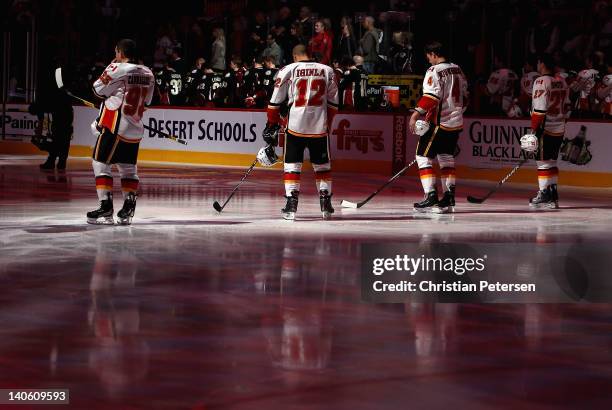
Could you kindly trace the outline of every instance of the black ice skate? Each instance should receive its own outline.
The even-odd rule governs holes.
[[[553,200],[555,204],[555,208],[558,208],[558,203],[559,199],[558,195],[557,186],[556,184],[553,184],[549,186],[549,187],[552,197]]]
[[[87,223],[92,224],[114,224],[113,217],[113,202],[111,193],[107,193],[107,199],[101,200],[99,208],[95,210],[91,211],[87,213]]]
[[[134,192],[130,192],[125,199],[122,209],[117,213],[117,223],[121,225],[130,225],[135,212],[136,202],[137,196]]]
[[[283,218],[287,220],[294,220],[296,211],[297,211],[299,191],[291,191],[291,195],[286,197],[287,201],[286,205],[281,211]]]
[[[554,209],[558,208],[558,196],[556,188],[556,184],[553,189],[552,186],[550,186],[543,190],[538,191],[537,196],[531,199],[529,204],[530,208],[535,209]]]
[[[320,193],[320,204],[321,210],[323,217],[324,220],[328,220],[331,219],[331,214],[335,213],[334,212],[334,208],[332,207],[331,200],[332,194],[329,194],[327,190],[322,190],[318,193]]]
[[[437,213],[453,213],[455,209],[455,186],[450,186],[449,190],[445,192],[442,198],[438,203],[438,205],[432,208],[432,212]]]
[[[414,204],[414,211],[419,212],[431,212],[433,207],[437,206],[439,202],[437,192],[438,191],[434,190],[425,195],[424,200],[420,202]]]

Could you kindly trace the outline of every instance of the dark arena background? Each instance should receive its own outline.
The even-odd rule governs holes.
[[[0,144],[0,408],[153,409],[611,409],[612,400],[612,0],[380,1],[209,0],[164,2],[107,0],[89,1],[6,0],[2,2],[2,126]]]

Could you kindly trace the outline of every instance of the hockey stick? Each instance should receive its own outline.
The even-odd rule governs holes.
[[[256,158],[240,181],[235,187],[230,194],[223,204],[224,205],[220,205],[218,201],[213,202],[213,207],[217,212],[221,213],[224,208],[244,181],[250,173],[254,168],[258,161],[258,159]]]
[[[55,70],[55,77],[56,83],[59,89],[63,90],[69,96],[81,102],[86,106],[90,108],[98,109],[98,107],[93,103],[77,96],[73,94],[68,90],[64,86],[61,71],[61,66]],[[143,128],[147,130],[158,134],[166,138],[181,144],[187,145],[186,141],[182,140],[175,136],[156,129],[143,124]]]
[[[416,159],[410,162],[410,163],[397,173],[384,184],[364,200],[358,203],[350,202],[342,199],[341,206],[347,208],[360,208],[370,201],[370,200],[390,184],[402,175],[406,171],[416,163]]]
[[[511,177],[514,173],[530,159],[530,157],[526,157],[518,163],[504,178],[500,180],[496,186],[492,189],[483,197],[479,198],[472,196],[467,196],[467,200],[471,203],[480,204],[487,200],[491,196]]]

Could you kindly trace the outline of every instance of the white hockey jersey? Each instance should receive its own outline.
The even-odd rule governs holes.
[[[602,80],[598,85],[596,93],[598,98],[600,102],[600,112],[608,115],[612,115],[612,74],[607,74],[609,75],[604,76]]]
[[[337,109],[338,103],[338,88],[334,76],[334,72],[331,67],[311,61],[302,61],[287,65],[279,71],[276,77],[274,90],[268,106],[268,113],[278,112],[279,107],[287,100],[290,107],[287,129],[293,135],[305,137],[321,137],[328,134],[328,109]]]
[[[590,110],[590,105],[589,98],[596,84],[599,71],[594,69],[586,69],[580,71],[571,85],[571,90],[580,94],[575,106],[584,111]]]
[[[145,106],[150,104],[153,96],[155,80],[154,76],[150,69],[144,66],[130,63],[111,63],[93,85],[95,95],[105,99],[100,109],[100,114],[97,120],[97,127],[106,129],[126,139],[133,140],[140,140],[144,132],[142,118]]]
[[[521,85],[521,92],[526,95],[531,96],[532,94],[533,86],[535,81],[540,75],[539,73],[535,72],[528,72],[523,74],[520,85]]]
[[[416,110],[420,113],[426,115],[426,120],[447,130],[458,130],[462,128],[463,124],[463,114],[467,107],[468,94],[467,87],[467,81],[464,74],[459,66],[453,63],[443,62],[430,67],[427,71],[423,83],[423,95],[417,104]]]
[[[492,73],[489,78],[486,87],[489,94],[493,96],[499,96],[514,97],[515,91],[516,81],[518,81],[518,77],[516,73],[509,69],[499,69]]]
[[[535,131],[543,125],[544,130],[547,134],[562,136],[565,132],[565,126],[566,120],[569,115],[570,102],[569,93],[569,89],[564,78],[560,76],[544,75],[537,78],[534,84],[533,90],[532,109],[532,127]]]

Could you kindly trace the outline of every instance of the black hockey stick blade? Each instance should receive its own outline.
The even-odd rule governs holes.
[[[468,195],[467,197],[467,201],[471,203],[479,204],[483,203],[485,199],[483,198],[478,198],[471,196]]]
[[[217,212],[221,213],[223,209],[220,204],[216,201],[213,203],[213,207]]]

